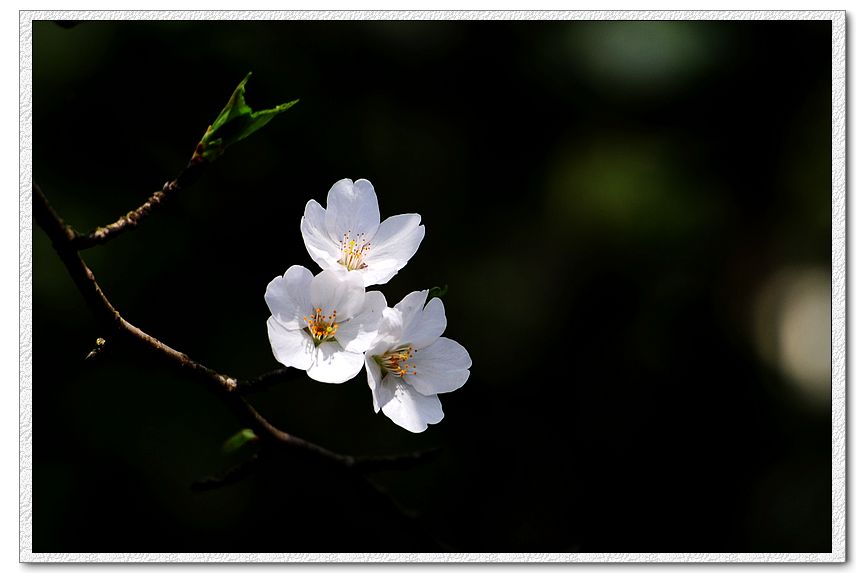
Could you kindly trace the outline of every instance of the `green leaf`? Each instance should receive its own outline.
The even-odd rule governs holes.
[[[225,441],[222,447],[223,453],[227,454],[235,452],[247,443],[251,441],[257,441],[257,437],[251,429],[245,428],[235,434]]]
[[[287,110],[298,102],[297,100],[282,104],[267,110],[253,111],[245,101],[245,87],[252,73],[250,72],[239,84],[220,113],[202,137],[196,150],[196,156],[211,161],[223,154],[226,148],[244,139],[260,129],[278,114]]]
[[[447,294],[448,290],[448,286],[446,283],[443,287],[435,286],[430,289],[428,295],[429,299],[436,297],[442,298]]]

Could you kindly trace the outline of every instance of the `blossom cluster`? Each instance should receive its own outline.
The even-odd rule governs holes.
[[[387,283],[415,254],[426,232],[419,214],[400,214],[381,221],[376,193],[370,181],[343,179],[334,184],[328,193],[325,208],[313,199],[307,203],[301,222],[302,237],[309,254],[322,271],[315,275],[303,266],[295,265],[269,283],[264,296],[271,313],[266,326],[275,359],[285,366],[305,370],[310,378],[325,383],[342,383],[353,378],[365,367],[375,413],[381,411],[397,425],[417,434],[444,417],[438,395],[460,389],[468,379],[471,360],[464,346],[442,335],[446,326],[444,305],[438,296],[427,302],[428,290],[412,292],[391,308],[381,291],[366,291],[367,287]]]

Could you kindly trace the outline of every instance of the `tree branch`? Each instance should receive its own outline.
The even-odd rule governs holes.
[[[239,393],[245,395],[260,391],[275,385],[288,378],[296,376],[298,371],[288,368],[283,368],[268,372],[251,379],[239,381],[236,390]]]
[[[77,235],[53,209],[39,187],[33,184],[33,209],[35,221],[48,235],[59,257],[85,300],[103,327],[154,352],[192,377],[201,382],[212,392],[225,400],[243,424],[250,427],[263,441],[281,448],[312,457],[343,468],[364,472],[408,467],[426,461],[430,456],[423,452],[380,458],[362,458],[339,454],[290,434],[274,426],[243,397],[240,389],[246,392],[274,384],[289,374],[286,370],[273,371],[247,381],[243,381],[204,366],[145,332],[123,318],[110,302],[98,284],[93,273],[82,259],[76,248]],[[113,236],[131,227],[118,227]]]
[[[363,457],[354,459],[353,467],[361,472],[366,473],[387,470],[393,470],[406,469],[421,464],[438,456],[441,452],[441,448],[431,448],[431,449],[416,451],[406,455],[375,456]]]
[[[92,232],[84,234],[73,232],[72,243],[75,248],[80,250],[106,243],[124,232],[132,230],[156,208],[198,180],[207,164],[206,160],[199,155],[200,144],[198,149],[182,172],[173,180],[166,182],[162,189],[153,193],[141,206],[123,215],[111,224],[97,228]]]

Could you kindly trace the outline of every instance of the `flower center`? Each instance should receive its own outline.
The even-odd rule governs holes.
[[[373,357],[383,370],[394,376],[402,378],[408,375],[416,375],[415,370],[409,370],[417,367],[409,361],[417,350],[410,345],[402,345],[384,353]]]
[[[307,325],[307,329],[316,346],[325,341],[333,340],[340,324],[336,323],[336,310],[333,310],[329,318],[323,315],[321,308],[316,308],[313,314],[308,317],[303,318]]]
[[[340,245],[342,256],[337,262],[343,265],[349,270],[363,269],[367,266],[364,260],[370,249],[370,243],[364,238],[364,232],[353,238],[350,231],[344,235]]]

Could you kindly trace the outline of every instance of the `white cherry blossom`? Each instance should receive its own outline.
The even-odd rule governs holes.
[[[363,353],[375,339],[386,300],[382,293],[377,291],[365,292],[362,276],[356,272],[326,270],[314,276],[305,266],[293,265],[281,276],[274,278],[267,286],[265,300],[272,314],[267,322],[268,334],[275,359],[286,366],[305,370],[312,379],[328,383],[342,383],[356,376],[363,366],[364,360]]]
[[[365,354],[365,363],[368,383],[372,391],[374,412],[381,411],[397,425],[415,433],[424,431],[428,425],[438,423],[444,416],[438,394],[455,391],[466,383],[472,362],[466,349],[455,341],[441,336],[447,326],[442,300],[434,298],[424,307],[428,294],[426,290],[410,293],[394,307],[384,309],[378,334]]]
[[[327,195],[327,207],[323,208],[317,201],[311,200],[307,203],[301,223],[301,230],[305,246],[313,259],[323,270],[332,269],[361,273],[365,286],[387,283],[407,262],[416,252],[425,233],[419,214],[404,214],[392,216],[381,222],[376,193],[371,183],[364,179],[357,180],[343,179],[334,184]]]

